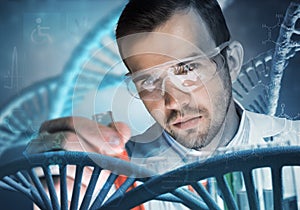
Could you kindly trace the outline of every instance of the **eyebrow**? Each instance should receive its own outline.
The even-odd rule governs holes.
[[[189,55],[184,57],[185,58],[179,59],[177,60],[180,61],[172,66],[180,66],[186,64],[188,62],[190,62],[190,58],[196,57],[200,55],[194,52],[190,54]]]
[[[128,75],[135,74],[141,72],[146,71],[150,69],[157,68],[164,65],[170,64],[173,66],[180,66],[188,62],[190,60],[186,60],[193,57],[199,56],[199,53],[195,52],[193,52],[184,57],[179,59],[175,59],[170,61],[164,62],[166,63],[159,64],[149,68],[143,69],[135,68],[131,70],[131,71],[126,74],[124,75],[126,76],[130,76]],[[178,61],[178,63],[175,63],[175,60],[176,61]],[[174,65],[173,63],[172,65],[173,61],[174,63]]]
[[[189,54],[187,54],[189,55],[184,58],[194,57],[199,55],[199,53],[193,52]]]

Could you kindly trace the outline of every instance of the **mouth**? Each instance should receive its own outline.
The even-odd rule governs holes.
[[[188,129],[193,128],[197,126],[198,126],[198,125],[202,119],[202,116],[199,116],[191,118],[179,119],[175,120],[172,124],[173,126],[179,129]]]

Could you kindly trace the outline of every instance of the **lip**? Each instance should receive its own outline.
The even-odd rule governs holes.
[[[202,118],[202,116],[196,116],[198,117],[185,118],[179,119],[181,118],[176,119],[172,124],[173,126],[181,129],[185,129],[192,128],[198,125],[199,121],[200,122]]]

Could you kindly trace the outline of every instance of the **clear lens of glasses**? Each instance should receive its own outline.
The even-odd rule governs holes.
[[[129,91],[134,97],[139,98],[145,100],[158,100],[162,98],[167,90],[168,81],[177,88],[182,91],[187,92],[193,91],[195,89],[200,87],[208,81],[212,79],[216,74],[219,70],[223,69],[225,62],[224,58],[220,53],[218,55],[212,58],[201,56],[195,56],[188,58],[180,60],[174,60],[152,68],[144,70],[139,71],[130,75],[127,79],[127,87]]]

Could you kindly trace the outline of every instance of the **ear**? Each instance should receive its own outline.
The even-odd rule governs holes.
[[[243,59],[244,53],[242,45],[237,41],[234,41],[229,44],[229,45],[226,52],[226,58],[230,74],[232,82],[233,81],[235,81],[241,69],[243,63]]]

